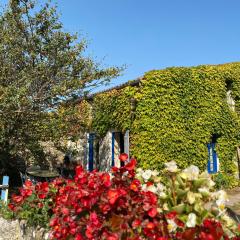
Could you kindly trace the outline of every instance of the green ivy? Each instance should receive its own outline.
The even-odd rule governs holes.
[[[191,164],[199,166],[201,170],[206,169],[208,157],[207,146],[214,134],[218,135],[217,143],[217,151],[220,161],[222,174],[231,175],[236,174],[236,148],[240,142],[240,120],[239,116],[240,104],[240,63],[233,63],[216,66],[206,65],[195,67],[177,67],[151,71],[145,74],[138,87],[128,87],[118,90],[117,89],[96,95],[92,103],[93,111],[93,130],[100,135],[104,135],[108,130],[115,129],[123,131],[130,128],[131,134],[131,155],[135,156],[143,168],[155,168],[161,170],[165,162],[175,160],[181,168],[186,167]],[[231,83],[232,89],[232,94],[236,102],[236,111],[231,110],[227,103],[226,96],[228,83]],[[132,119],[131,98],[137,99],[137,106],[135,110],[135,118]]]
[[[128,86],[123,89],[119,90],[114,90],[96,95],[94,99],[92,104],[93,110],[93,129],[98,135],[103,136],[107,131],[112,129],[117,130],[124,131],[130,128],[132,119],[131,116],[132,112],[131,107],[131,98],[136,94],[137,88],[132,87]]]

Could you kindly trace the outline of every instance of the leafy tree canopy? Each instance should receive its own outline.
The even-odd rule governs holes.
[[[100,64],[96,63],[92,58],[86,57],[85,51],[86,47],[86,39],[79,40],[78,34],[73,34],[64,31],[55,6],[49,2],[42,5],[33,0],[9,0],[8,4],[0,14],[0,159],[11,156],[31,150],[38,149],[38,144],[39,140],[47,140],[52,138],[61,128],[56,127],[49,129],[52,118],[57,115],[56,111],[61,103],[73,97],[79,97],[84,95],[89,92],[93,88],[107,82],[112,78],[118,76],[122,69],[117,67],[102,68]],[[52,121],[55,123],[59,121]]]

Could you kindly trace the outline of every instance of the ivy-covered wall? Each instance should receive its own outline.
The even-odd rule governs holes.
[[[218,65],[214,66],[206,65],[194,67],[177,67],[156,71],[152,71],[145,74],[138,87],[133,87],[129,86],[119,90],[114,90],[99,94],[94,97],[92,104],[93,119],[92,130],[100,135],[104,135],[109,129],[115,129],[123,131],[130,128],[131,136],[131,154],[137,158],[141,166],[145,168],[153,168],[162,169],[164,162],[175,160],[181,167],[185,167],[190,164],[195,164],[202,169],[206,169],[208,156],[207,145],[210,142],[213,135],[218,136],[217,141],[217,151],[220,161],[222,171],[233,176],[236,171],[236,164],[233,162],[236,157],[236,148],[240,142],[240,120],[239,116],[240,102],[240,63],[230,63],[232,64]],[[235,111],[231,110],[227,103],[227,86],[231,86],[232,90],[232,94],[236,103],[236,107]],[[135,98],[137,102],[134,117],[131,102],[131,98]]]
[[[125,131],[131,128],[133,110],[131,108],[131,98],[135,97],[137,92],[139,89],[135,87],[128,86],[124,88],[119,90],[113,90],[108,92],[97,94],[94,98],[92,103],[93,121],[92,127],[93,131],[100,135],[100,136],[104,136],[108,130],[114,129],[120,131]]]

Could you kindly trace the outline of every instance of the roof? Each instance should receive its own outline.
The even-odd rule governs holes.
[[[139,86],[140,82],[142,78],[141,76],[140,78],[134,79],[136,80],[131,80],[122,84],[118,85],[108,89],[106,89],[102,91],[97,92],[84,97],[81,97],[75,100],[70,100],[65,103],[65,104],[69,105],[67,104],[76,104],[82,101],[83,100],[91,100],[89,101],[93,100],[94,97],[99,94],[109,92],[113,90],[119,90],[129,86]]]
[[[139,84],[142,78],[141,77],[134,80],[131,80],[122,84],[116,86],[102,91],[97,92],[86,97],[86,99],[90,99],[89,100],[93,99],[93,97],[99,94],[112,91],[113,90],[119,90],[129,86],[139,86]]]

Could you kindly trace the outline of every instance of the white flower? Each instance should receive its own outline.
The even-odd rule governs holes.
[[[199,188],[198,191],[199,192],[203,194],[207,194],[208,196],[209,192],[209,189],[206,187],[201,187],[203,188]]]
[[[225,206],[226,202],[224,199],[218,199],[216,202],[216,204],[218,207],[221,213],[225,210]]]
[[[159,192],[164,192],[162,191],[166,190],[166,187],[161,183],[158,183],[157,186],[157,188]]]
[[[143,169],[141,168],[137,168],[136,171],[137,173],[141,173],[142,174],[143,173]]]
[[[157,175],[158,177],[159,173],[157,170],[153,170],[152,172],[152,176],[156,177]]]
[[[164,212],[163,211],[161,208],[157,208],[157,212],[160,213]]]
[[[223,200],[228,201],[228,197],[226,192],[223,190],[219,190],[217,193],[218,197],[217,195],[218,199],[219,199]]]
[[[202,172],[199,176],[201,178],[210,179],[211,178],[210,174],[206,171]]]
[[[194,213],[190,213],[188,216],[188,218],[186,224],[187,227],[191,228],[195,227],[196,223],[196,215]]]
[[[142,173],[142,178],[146,181],[150,179],[152,175],[152,171],[151,170],[147,170]]]
[[[167,227],[169,231],[169,232],[173,232],[177,229],[177,225],[173,219],[167,219],[167,223],[168,223]]]
[[[166,203],[163,204],[163,209],[166,211],[170,210],[169,209],[168,204]]]
[[[151,185],[147,187],[147,191],[149,191],[155,193],[157,192],[157,188],[153,185]]]
[[[220,201],[227,202],[228,201],[228,197],[226,192],[223,190],[219,190],[219,191],[212,193],[212,197],[217,200],[222,200]]]
[[[199,168],[197,166],[191,165],[191,166],[187,168],[182,171],[181,176],[185,179],[190,180],[190,181],[198,179],[199,175]]]
[[[202,178],[207,179],[206,185],[210,188],[212,188],[215,184],[215,182],[211,179],[211,175],[206,171],[204,172],[202,172],[199,176],[199,178]]]
[[[189,203],[189,204],[193,204],[195,202],[196,198],[194,193],[189,191],[187,194],[187,199]]]
[[[228,214],[224,214],[221,216],[222,222],[223,220],[226,224],[226,226],[230,228],[231,227],[232,227],[236,226],[234,220],[227,215]]]
[[[211,189],[215,184],[215,182],[211,179],[209,179],[208,184],[208,185]]]
[[[167,196],[165,192],[162,192],[158,193],[158,194],[160,198],[165,199]]]
[[[177,165],[175,161],[170,161],[172,162],[165,163],[166,169],[168,172],[175,173],[179,170],[178,169]]]

